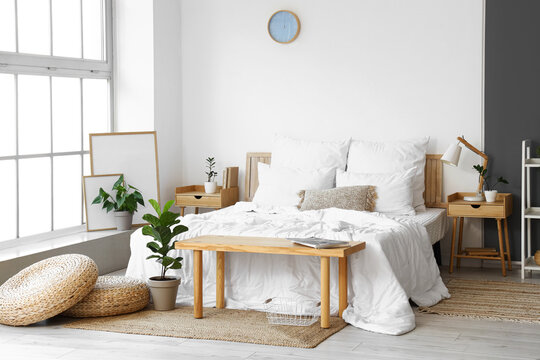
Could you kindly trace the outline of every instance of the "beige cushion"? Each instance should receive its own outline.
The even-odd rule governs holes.
[[[49,258],[36,263],[22,270],[4,283],[0,288],[0,323],[15,326],[29,325],[49,318],[61,313],[75,305],[92,291],[98,277],[98,268],[94,261],[86,256],[78,254],[69,254]]]
[[[145,282],[132,278],[120,276],[99,276],[93,290],[83,299],[78,303],[63,313],[62,315],[73,317],[93,317],[108,316],[124,314],[135,312],[144,308],[148,305],[150,296],[148,287]]]
[[[352,186],[321,190],[303,190],[298,193],[301,199],[299,206],[299,210],[316,210],[335,207],[336,208],[361,211],[373,211],[377,194],[374,186],[365,185],[363,186]]]

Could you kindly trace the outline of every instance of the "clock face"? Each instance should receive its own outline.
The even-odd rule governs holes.
[[[289,11],[284,10],[280,10],[273,14],[268,23],[268,31],[273,40],[280,43],[289,43],[295,40],[299,33],[300,27],[300,23],[298,17],[293,13]]]

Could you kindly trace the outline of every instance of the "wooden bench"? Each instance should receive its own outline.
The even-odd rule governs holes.
[[[365,249],[365,242],[351,242],[348,247],[325,249],[316,249],[295,244],[289,240],[281,238],[226,236],[207,235],[176,242],[174,249],[193,250],[194,303],[194,318],[203,318],[203,303],[202,284],[203,280],[202,261],[202,251],[216,251],[217,266],[216,281],[216,308],[224,308],[224,284],[225,252],[237,252],[270,254],[293,255],[316,256],[320,257],[321,265],[321,328],[328,328],[330,315],[330,258],[335,257],[339,259],[339,314],[340,318],[348,305],[347,294],[347,285],[348,267],[347,256]]]

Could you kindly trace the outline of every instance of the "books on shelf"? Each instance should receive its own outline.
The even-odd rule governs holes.
[[[237,167],[228,167],[223,170],[223,188],[225,189],[234,187],[238,187],[238,176],[239,168]]]
[[[465,248],[464,252],[468,255],[479,256],[499,256],[498,251],[494,248]]]
[[[349,241],[329,240],[313,237],[308,238],[286,238],[292,241],[293,243],[318,249],[322,249],[340,247],[346,247],[350,245]]]

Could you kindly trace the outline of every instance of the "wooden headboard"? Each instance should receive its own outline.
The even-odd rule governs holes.
[[[442,201],[442,163],[440,159],[442,155],[438,154],[426,154],[425,177],[425,188],[424,197],[426,207],[435,208],[446,208],[446,204]],[[245,184],[245,188],[244,197],[245,201],[251,201],[258,186],[258,168],[257,164],[260,162],[270,164],[271,162],[271,153],[267,152],[251,152],[247,154],[246,161]]]

